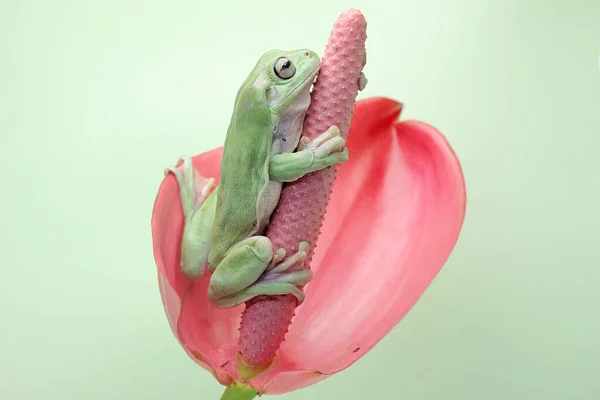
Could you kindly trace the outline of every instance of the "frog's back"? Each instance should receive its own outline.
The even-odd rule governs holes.
[[[226,251],[236,243],[255,233],[257,224],[257,201],[269,181],[268,167],[270,159],[272,136],[271,114],[265,103],[254,98],[261,93],[252,93],[256,88],[242,88],[237,97],[234,115],[230,124],[225,142],[221,168],[221,174],[217,202],[217,208],[213,228],[212,246],[208,262],[215,267],[222,259]]]

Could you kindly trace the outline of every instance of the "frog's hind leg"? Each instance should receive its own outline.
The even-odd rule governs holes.
[[[299,251],[284,261],[285,251],[281,249],[274,253],[269,239],[263,236],[254,236],[240,242],[230,250],[219,264],[212,275],[208,291],[209,300],[216,306],[222,308],[231,308],[260,295],[278,295],[293,294],[301,304],[304,299],[304,295],[298,286],[304,285],[312,279],[312,272],[302,268],[307,255],[308,243],[300,244]]]
[[[179,159],[178,166],[165,168],[165,174],[173,173],[179,184],[180,198],[184,216],[184,225],[181,246],[181,268],[184,275],[190,279],[200,278],[204,273],[210,249],[210,242],[217,197],[217,188],[214,178],[204,178],[194,167],[191,158]]]

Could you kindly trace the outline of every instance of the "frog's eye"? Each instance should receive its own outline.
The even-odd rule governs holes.
[[[293,63],[289,59],[284,57],[280,57],[275,63],[274,67],[274,71],[277,76],[282,79],[286,79],[286,80],[291,78],[295,75],[296,69]]]

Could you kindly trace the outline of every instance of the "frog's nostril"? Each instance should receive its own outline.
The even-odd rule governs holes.
[[[310,54],[307,50],[305,53],[306,56],[309,56]]]

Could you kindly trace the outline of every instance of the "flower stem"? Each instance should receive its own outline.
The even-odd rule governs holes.
[[[257,391],[250,386],[237,383],[235,383],[228,387],[227,387],[220,400],[249,400],[254,399],[257,395]]]

